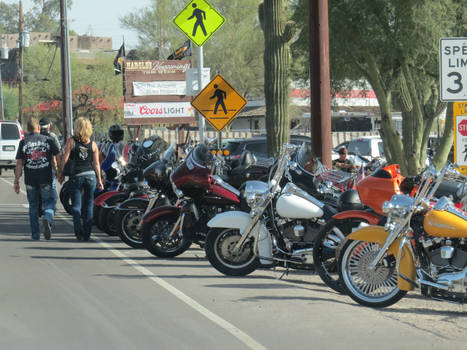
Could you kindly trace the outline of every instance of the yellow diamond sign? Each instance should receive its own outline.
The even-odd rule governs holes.
[[[205,0],[191,0],[185,7],[173,20],[173,22],[189,39],[199,47],[201,47],[214,33],[224,23],[225,19],[220,13]]]
[[[226,82],[222,76],[218,75],[194,98],[191,104],[195,108],[203,115],[214,128],[221,132],[237,115],[247,103],[247,102],[230,84]]]

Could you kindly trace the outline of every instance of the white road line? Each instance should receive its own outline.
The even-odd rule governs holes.
[[[14,184],[13,183],[2,178],[0,178],[0,180],[1,180],[6,183],[13,187]],[[20,191],[22,194],[27,195],[27,194],[24,190],[20,189]],[[13,192],[13,189],[12,190]]]
[[[115,249],[109,244],[104,242],[97,238],[92,238],[116,256],[120,258],[133,268],[141,273],[174,296],[196,311],[231,334],[248,347],[248,348],[256,350],[264,350],[268,349],[247,334],[229,322],[219,316],[200,304],[196,301],[161,278],[156,276],[149,270],[128,257],[123,253]],[[63,220],[71,226],[74,226],[70,219],[61,215],[54,216]],[[1,178],[0,179],[9,184],[14,185],[10,182]],[[26,194],[22,189],[21,193]]]

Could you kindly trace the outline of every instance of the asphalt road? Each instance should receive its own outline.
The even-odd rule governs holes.
[[[319,277],[305,272],[293,271],[283,276],[284,270],[259,270],[247,277],[235,278],[222,276],[205,260],[203,250],[194,247],[175,259],[157,259],[146,251],[129,248],[116,237],[110,237],[96,230],[90,242],[79,242],[74,239],[70,218],[59,205],[52,240],[31,241],[29,233],[27,201],[25,194],[15,195],[12,184],[13,177],[11,170],[0,176],[0,349],[114,349],[236,349],[361,349],[428,348],[465,349],[467,340],[467,306],[427,300],[413,292],[396,305],[380,311],[359,306],[346,296],[334,293],[321,283]]]

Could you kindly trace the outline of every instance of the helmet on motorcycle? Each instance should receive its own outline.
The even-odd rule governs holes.
[[[108,135],[112,142],[119,142],[123,140],[124,135],[124,131],[121,127],[120,125],[116,124],[111,126],[110,127],[108,131]]]
[[[338,207],[339,211],[350,210],[359,210],[363,209],[363,205],[362,204],[357,190],[353,189],[351,189],[344,192],[339,196],[338,201]]]

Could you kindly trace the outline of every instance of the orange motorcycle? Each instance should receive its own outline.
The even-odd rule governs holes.
[[[382,209],[384,201],[389,201],[394,194],[407,194],[412,196],[416,193],[421,176],[411,177],[402,176],[399,165],[393,164],[379,169],[356,184],[356,189],[346,191],[340,197],[341,207],[345,210],[336,214],[320,231],[316,237],[313,248],[313,258],[315,269],[321,278],[329,287],[338,292],[344,293],[345,291],[337,272],[337,260],[343,243],[349,234],[362,227],[372,225],[384,226],[387,218]],[[457,204],[461,201],[462,195],[458,190],[460,183],[444,182],[437,189],[436,197],[447,195],[452,197]]]

